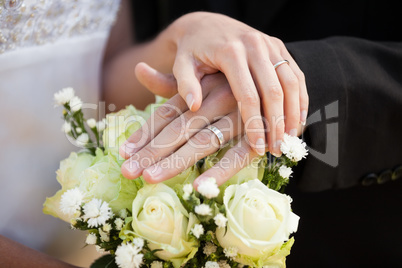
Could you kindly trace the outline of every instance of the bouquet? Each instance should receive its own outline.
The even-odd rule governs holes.
[[[61,188],[53,197],[47,198],[43,211],[70,223],[72,229],[88,232],[85,243],[94,246],[100,252],[105,254],[90,267],[149,267],[153,268],[184,267],[226,268],[231,267],[285,267],[285,260],[295,240],[289,236],[297,230],[299,217],[291,211],[291,198],[282,193],[292,173],[292,167],[307,155],[306,145],[299,138],[286,135],[281,148],[283,155],[270,161],[266,156],[254,159],[249,166],[243,169],[221,186],[217,185],[213,177],[201,182],[196,193],[191,183],[203,172],[214,165],[231,145],[226,146],[214,154],[205,158],[175,177],[162,183],[148,184],[141,177],[135,180],[128,180],[121,175],[121,166],[124,161],[118,154],[119,147],[150,115],[153,107],[149,106],[142,112],[130,106],[116,113],[108,114],[105,119],[98,122],[94,119],[85,120],[81,109],[82,101],[76,96],[72,88],[67,88],[55,94],[56,104],[64,107],[63,115],[65,122],[62,128],[75,143],[84,149],[79,152],[72,152],[69,157],[60,163],[60,169],[56,172]],[[158,98],[155,106],[162,105],[165,100]]]

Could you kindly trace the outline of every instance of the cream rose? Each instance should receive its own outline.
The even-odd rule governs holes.
[[[132,227],[135,235],[147,239],[150,250],[163,249],[155,253],[160,259],[172,261],[174,267],[179,267],[188,260],[194,256],[198,248],[198,241],[190,235],[191,230],[198,221],[196,217],[193,213],[188,213],[181,203],[174,190],[164,184],[146,185],[138,191],[137,195],[133,202],[132,209]]]
[[[219,242],[223,248],[234,248],[238,251],[235,260],[243,264],[252,266],[283,267],[285,258],[288,254],[293,240],[284,245],[285,242],[289,239],[289,235],[297,230],[299,217],[291,211],[290,205],[291,201],[289,197],[266,187],[261,181],[255,179],[239,185],[232,185],[226,188],[223,200],[226,209],[227,225],[227,230],[218,227],[216,235]]]

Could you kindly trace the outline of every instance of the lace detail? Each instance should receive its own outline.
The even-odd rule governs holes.
[[[0,0],[0,54],[20,47],[26,47],[50,43],[75,36],[92,34],[97,32],[108,31],[113,23],[119,6],[119,0]]]

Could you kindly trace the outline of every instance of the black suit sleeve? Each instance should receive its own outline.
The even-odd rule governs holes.
[[[323,40],[295,42],[285,44],[305,75],[310,99],[308,125],[305,134],[306,141],[311,149],[311,153],[299,169],[298,183],[302,190],[311,191],[351,187],[357,185],[366,174],[373,173],[378,174],[385,170],[394,168],[402,164],[402,43],[390,42],[376,42],[350,37],[334,37]]]

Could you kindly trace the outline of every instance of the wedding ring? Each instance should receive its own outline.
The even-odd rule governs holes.
[[[220,147],[224,144],[224,140],[223,133],[216,127],[212,125],[210,125],[206,127],[208,129],[212,131],[216,136],[218,138]]]
[[[283,63],[289,64],[289,61],[287,60],[282,60],[273,65],[274,69],[277,69],[280,65],[285,64]]]

